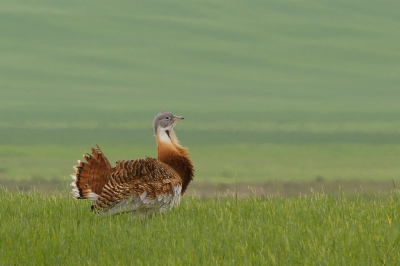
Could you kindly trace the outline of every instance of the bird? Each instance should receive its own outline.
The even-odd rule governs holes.
[[[164,111],[156,115],[153,122],[153,126],[157,145],[157,159],[149,157],[131,160],[119,160],[114,167],[109,162],[97,143],[95,148],[91,148],[91,153],[82,154],[85,161],[78,160],[78,165],[73,166],[75,173],[71,175],[73,181],[71,185],[73,194],[75,199],[88,199],[92,204],[91,209],[100,216],[109,216],[124,213],[130,213],[134,215],[144,217],[167,212],[179,205],[181,196],[185,193],[190,183],[194,178],[194,167],[187,148],[182,146],[178,140],[174,128],[178,121],[185,117],[174,115],[170,112]]]

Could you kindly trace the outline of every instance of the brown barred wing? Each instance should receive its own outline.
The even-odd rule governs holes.
[[[142,159],[123,161],[118,161],[114,171],[109,175],[108,180],[94,206],[100,215],[107,216],[122,212],[134,212],[138,214],[161,213],[168,211],[179,204],[182,187],[182,179],[171,167],[153,158]]]

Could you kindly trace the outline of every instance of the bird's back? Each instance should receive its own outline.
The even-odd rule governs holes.
[[[108,175],[108,181],[105,185],[100,196],[95,203],[94,207],[100,215],[111,215],[120,212],[137,212],[138,214],[161,213],[168,211],[179,204],[182,186],[182,180],[178,174],[169,166],[153,158],[142,159],[123,161],[118,161],[116,166],[112,172]]]

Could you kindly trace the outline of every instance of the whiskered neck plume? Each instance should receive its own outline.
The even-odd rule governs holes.
[[[193,179],[194,175],[194,168],[188,152],[188,149],[182,146],[181,145],[173,129],[165,131],[158,131],[156,136],[157,144],[158,156],[158,160],[168,165],[175,170],[182,179],[182,195],[186,189],[189,184]]]
[[[165,130],[159,130],[156,135],[158,155],[158,159],[163,162],[167,163],[171,161],[176,157],[188,157],[188,155],[187,148],[183,147],[180,143],[178,139],[174,130],[170,128],[170,130],[163,131]]]

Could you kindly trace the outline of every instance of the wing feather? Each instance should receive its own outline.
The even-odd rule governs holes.
[[[99,215],[107,216],[122,212],[136,212],[142,214],[147,214],[151,212],[163,213],[169,210],[173,207],[179,204],[182,185],[182,179],[171,167],[153,158],[140,159],[125,161],[118,161],[114,171],[108,176],[108,180],[94,206],[97,210]]]

